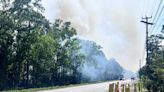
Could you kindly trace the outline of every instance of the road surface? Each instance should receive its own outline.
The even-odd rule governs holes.
[[[118,81],[111,81],[113,82],[108,82],[93,84],[91,84],[79,86],[72,87],[57,89],[49,90],[41,91],[37,91],[40,92],[108,92],[109,88],[109,84],[112,83],[117,83]],[[120,84],[124,82],[124,83],[127,82],[132,82],[130,81],[119,81],[119,82]]]

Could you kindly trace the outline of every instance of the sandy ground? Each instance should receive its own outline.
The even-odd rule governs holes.
[[[113,82],[107,82],[94,84],[86,85],[72,87],[66,88],[56,89],[52,90],[38,91],[39,92],[108,92],[109,88],[109,84],[111,83],[115,83],[119,81],[112,81]],[[125,81],[120,81],[119,82],[120,84],[125,83],[129,83],[133,81],[127,80]]]

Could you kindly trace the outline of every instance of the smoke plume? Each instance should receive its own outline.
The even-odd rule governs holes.
[[[140,3],[136,0],[43,0],[43,6],[44,4],[46,10],[45,13],[46,17],[52,22],[56,19],[59,18],[63,19],[65,21],[71,21],[73,26],[74,27],[75,27],[77,31],[79,36],[96,42],[102,46],[105,54],[108,59],[112,57],[115,57],[123,67],[129,70],[136,71],[138,68],[138,61],[140,58],[144,39],[142,29],[140,32],[139,17],[140,17],[138,13],[139,12],[138,7]]]
[[[82,75],[82,81],[86,82],[95,81],[112,80],[117,79],[122,75],[124,70],[117,62],[114,58],[113,58],[109,60],[106,58],[104,54],[99,47],[101,47],[95,43],[96,42],[84,40],[80,39],[80,47],[81,45],[80,53],[84,55],[85,55],[85,60],[83,61],[85,61],[80,68],[79,71]]]

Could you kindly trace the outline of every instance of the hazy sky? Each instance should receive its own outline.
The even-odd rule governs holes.
[[[77,29],[78,35],[83,38],[91,40],[96,42],[103,47],[103,50],[106,55],[107,59],[114,57],[124,68],[132,71],[136,71],[139,67],[139,60],[143,58],[143,54],[145,35],[145,25],[140,22],[144,9],[144,0],[43,0],[43,4],[46,10],[45,11],[45,15],[52,23],[55,19],[59,18],[63,19],[65,21],[71,21],[73,26]]]

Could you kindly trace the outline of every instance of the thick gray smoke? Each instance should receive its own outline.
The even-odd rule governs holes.
[[[108,80],[117,79],[122,75],[123,69],[117,62],[115,59],[113,59],[107,60],[107,59],[102,51],[101,52],[100,46],[96,45],[96,43],[91,41],[81,40],[80,41],[82,49],[81,47],[81,53],[85,55],[85,61],[81,67],[81,68],[79,72],[82,73],[82,78],[83,76],[84,81],[97,81]]]

